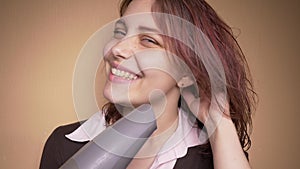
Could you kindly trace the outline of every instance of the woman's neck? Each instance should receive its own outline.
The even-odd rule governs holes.
[[[175,90],[171,91],[169,91],[168,94],[163,97],[151,101],[151,104],[153,108],[154,113],[156,117],[157,129],[152,135],[152,136],[156,136],[167,131],[173,130],[177,128],[178,114],[178,107],[179,91]]]
[[[156,117],[157,128],[146,142],[145,144],[138,155],[139,156],[147,157],[145,156],[147,156],[144,152],[148,154],[155,155],[157,154],[160,149],[163,145],[175,131],[177,129],[178,123],[178,107],[179,91],[175,90],[167,93],[169,94],[164,97],[165,98],[161,98],[154,100],[152,100],[151,103],[154,113]]]
[[[127,169],[144,168],[150,168],[156,156],[159,152],[165,143],[175,131],[178,125],[178,108],[179,90],[168,91],[168,94],[163,97],[158,97],[155,99],[151,99],[151,103],[154,113],[156,117],[157,129],[150,137],[145,143],[136,155],[127,168]]]

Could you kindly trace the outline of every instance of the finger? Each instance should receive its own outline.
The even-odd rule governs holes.
[[[204,115],[207,111],[209,103],[210,102],[204,101],[200,101],[200,98],[195,96],[193,93],[186,89],[182,91],[182,95],[188,107],[193,114],[201,121],[205,121],[205,115]]]

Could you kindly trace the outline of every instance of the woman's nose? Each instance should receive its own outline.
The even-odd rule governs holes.
[[[127,59],[134,55],[135,51],[137,48],[136,38],[132,37],[130,38],[124,39],[119,42],[115,45],[113,46],[111,50],[114,57],[123,59]]]

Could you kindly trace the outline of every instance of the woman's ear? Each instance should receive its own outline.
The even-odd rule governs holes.
[[[193,79],[189,76],[184,76],[177,82],[177,86],[180,88],[183,88],[193,85],[194,83]]]

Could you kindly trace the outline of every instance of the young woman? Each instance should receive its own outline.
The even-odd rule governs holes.
[[[104,59],[106,68],[107,78],[103,94],[110,102],[103,107],[102,112],[92,117],[82,125],[88,126],[83,133],[82,127],[77,123],[57,128],[48,139],[43,152],[40,168],[57,168],[61,165],[85,144],[106,128],[105,126],[112,125],[122,117],[122,113],[149,102],[152,106],[156,117],[157,128],[127,167],[131,169],[156,168],[186,168],[190,169],[223,168],[250,168],[246,151],[250,148],[251,143],[248,131],[251,126],[252,105],[255,101],[255,97],[246,60],[229,27],[220,19],[212,8],[203,0],[122,0],[120,11],[121,18],[115,23],[114,36],[104,49]],[[196,117],[195,121],[190,120],[191,113]],[[208,140],[202,138],[206,136]]]

